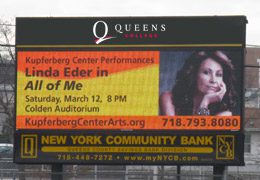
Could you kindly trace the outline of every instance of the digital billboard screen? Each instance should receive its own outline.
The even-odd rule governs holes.
[[[221,164],[240,165],[244,164],[243,153],[243,86],[243,74],[245,39],[245,29],[246,19],[242,16],[232,16],[228,17],[140,17],[132,18],[124,17],[103,18],[17,18],[16,41],[17,69],[15,155],[15,163],[65,163],[88,164],[156,164],[174,165],[181,164],[197,164],[208,165]]]

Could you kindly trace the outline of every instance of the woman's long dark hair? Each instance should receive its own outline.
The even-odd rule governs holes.
[[[210,104],[209,108],[212,115],[226,110],[230,110],[234,107],[235,103],[235,97],[236,95],[234,87],[234,82],[235,80],[233,72],[234,68],[230,60],[223,52],[219,51],[199,51],[201,52],[196,52],[191,55],[186,61],[183,67],[177,74],[176,83],[172,91],[172,100],[174,104],[175,108],[175,113],[178,115],[193,115],[193,97],[197,90],[197,79],[198,71],[202,62],[209,58],[215,61],[221,65],[223,69],[223,80],[226,85],[226,92],[221,102],[212,104]]]

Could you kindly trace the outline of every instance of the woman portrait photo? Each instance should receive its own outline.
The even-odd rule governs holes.
[[[159,101],[161,115],[166,115],[170,116],[179,115],[201,115],[224,116],[233,116],[232,110],[235,105],[237,93],[235,91],[236,89],[234,84],[235,82],[234,67],[228,56],[223,51],[197,51],[190,54],[183,63],[182,68],[176,72],[175,82],[172,88],[163,92],[161,92]]]

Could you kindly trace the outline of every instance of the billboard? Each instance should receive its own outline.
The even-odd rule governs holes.
[[[17,64],[17,79],[15,151],[15,162],[20,163],[52,163],[97,164],[199,164],[208,165],[221,164],[240,165],[244,164],[243,153],[243,128],[242,124],[243,86],[243,74],[245,39],[245,29],[246,19],[242,16],[232,16],[228,17],[149,17],[124,18],[120,17],[108,18],[17,18],[16,40]]]

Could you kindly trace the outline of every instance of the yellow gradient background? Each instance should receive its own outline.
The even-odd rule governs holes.
[[[106,77],[101,77],[77,80],[74,80],[83,84],[82,90],[63,90],[65,79],[61,79],[61,84],[58,90],[46,90],[46,85],[49,83],[56,83],[58,79],[52,79],[37,77],[25,77],[25,74],[21,72],[17,73],[18,82],[17,87],[17,116],[22,115],[154,115],[158,115],[159,84],[159,65],[153,65],[142,68],[139,68],[132,70],[111,74]],[[62,102],[58,106],[64,106],[73,105],[78,106],[99,107],[100,112],[53,112],[56,106],[55,102],[44,103],[38,102],[30,103],[26,101],[26,95],[42,97],[50,95],[54,97],[60,97]],[[84,103],[64,102],[64,95],[69,95],[80,96],[86,94],[89,98],[89,102]],[[51,112],[25,112],[25,105],[32,105],[30,106],[38,105],[38,106],[42,105],[46,107],[52,107],[53,111]],[[36,82],[36,80],[42,80],[44,81],[42,90],[24,90],[28,82],[32,81]],[[107,102],[107,95],[116,96],[127,96],[127,102]],[[92,102],[92,95],[100,95],[102,103],[96,102]]]

